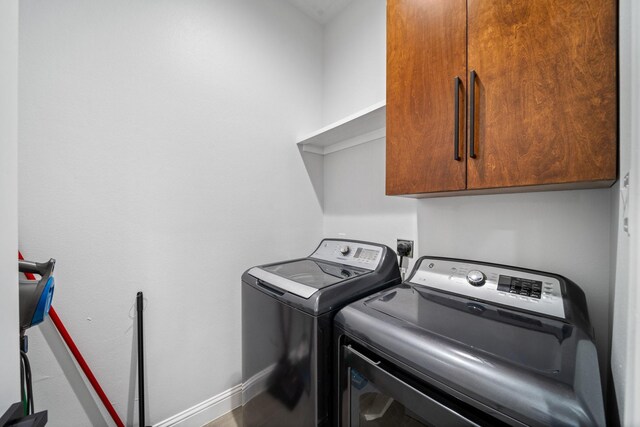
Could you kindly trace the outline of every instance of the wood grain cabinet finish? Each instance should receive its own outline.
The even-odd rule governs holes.
[[[386,176],[387,194],[403,194],[463,190],[466,185],[466,169],[464,147],[464,84],[460,85],[459,94],[454,94],[454,78],[458,77],[464,81],[466,73],[466,0],[421,1],[417,0],[387,0],[387,139],[387,171]],[[461,119],[459,129],[454,129],[454,116],[455,96],[460,97],[459,112]],[[454,135],[459,132],[460,148],[460,160],[454,160]]]
[[[617,17],[616,0],[388,0],[387,65],[387,194],[428,196],[464,190],[492,192],[609,186],[615,181],[617,173],[617,78],[616,73]],[[460,160],[454,160],[454,143],[458,131]],[[454,129],[456,95],[459,103],[458,129]],[[454,77],[460,77],[460,90],[454,93]],[[473,88],[470,79],[472,71],[475,75]]]

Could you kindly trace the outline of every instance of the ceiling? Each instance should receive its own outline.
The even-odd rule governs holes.
[[[287,0],[292,4],[300,9],[310,17],[321,24],[325,24],[328,22],[347,6],[353,0]]]

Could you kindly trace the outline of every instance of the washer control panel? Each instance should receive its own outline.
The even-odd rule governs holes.
[[[467,273],[466,279],[467,278],[468,283],[474,286],[483,286],[486,282],[486,277],[485,277],[483,272],[478,270],[472,270]]]
[[[310,257],[322,260],[343,264],[368,270],[375,270],[381,262],[383,249],[382,247],[375,246],[357,242],[345,240],[323,240],[318,248]]]
[[[416,285],[421,285],[477,299],[509,306],[519,309],[535,312],[565,319],[564,302],[564,294],[559,280],[553,277],[540,274],[529,273],[502,267],[462,261],[423,258],[409,282]]]

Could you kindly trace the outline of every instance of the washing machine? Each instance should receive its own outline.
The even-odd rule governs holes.
[[[559,275],[515,267],[452,258],[424,257],[418,260],[408,280],[402,284],[362,299],[345,307],[335,317],[336,353],[341,362],[337,380],[335,426],[605,426],[605,416],[598,361],[584,294],[576,284]]]
[[[245,272],[242,277],[242,331],[243,423],[245,427],[263,426],[284,427],[329,426],[332,410],[331,392],[334,388],[333,318],[336,312],[347,304],[365,296],[401,283],[396,255],[392,249],[382,244],[341,239],[324,239],[313,253],[307,257],[254,267]]]

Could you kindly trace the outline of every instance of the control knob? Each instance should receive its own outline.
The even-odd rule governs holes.
[[[468,283],[472,285],[477,287],[481,286],[485,284],[485,276],[481,271],[477,270],[470,270],[467,275],[467,279]]]
[[[342,255],[347,255],[350,251],[350,247],[348,245],[344,245],[340,247],[339,250]]]

